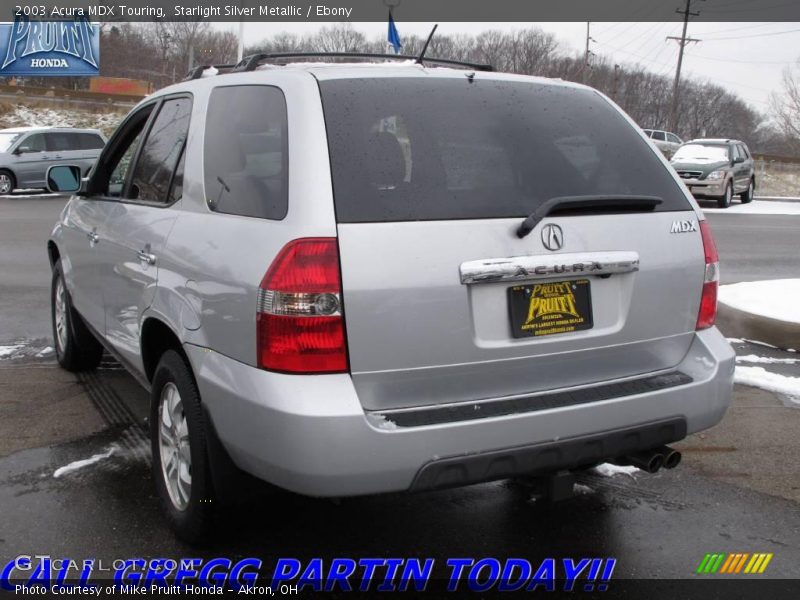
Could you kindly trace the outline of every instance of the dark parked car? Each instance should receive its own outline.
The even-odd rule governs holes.
[[[679,148],[671,159],[671,163],[681,178],[696,198],[709,198],[716,199],[720,208],[728,208],[735,193],[740,196],[742,203],[749,203],[753,199],[755,187],[755,171],[752,156],[746,144],[738,140],[726,139],[698,139],[689,141]]]

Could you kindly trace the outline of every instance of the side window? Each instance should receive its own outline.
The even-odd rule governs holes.
[[[141,127],[132,141],[127,147],[114,168],[110,176],[107,194],[113,197],[120,197],[122,193],[129,169],[142,136],[142,131]]]
[[[652,139],[660,141],[665,141],[665,132],[661,131],[653,131],[652,135]]]
[[[22,141],[19,147],[24,148],[26,152],[42,152],[46,150],[45,134],[33,134]]]
[[[681,142],[679,138],[675,135],[671,133],[667,133],[667,140],[672,143],[675,143],[680,144]]]
[[[733,145],[729,148],[731,149],[731,153],[732,159],[736,160],[735,159],[740,157],[739,148],[738,150],[738,145]]]
[[[747,159],[751,158],[751,156],[748,149],[747,148],[744,144],[739,144],[739,153],[743,158]]]
[[[284,219],[288,209],[288,161],[286,104],[283,92],[274,86],[244,85],[219,87],[212,91],[207,112],[204,148],[204,180],[206,201],[210,209],[217,212],[277,220]]]
[[[142,133],[156,104],[152,103],[139,109],[128,117],[114,134],[99,158],[93,170],[94,174],[90,181],[90,194],[99,194],[112,197],[121,197],[125,184],[129,176],[130,167],[138,149],[142,137]]]
[[[72,139],[73,134],[65,132],[53,132],[45,134],[47,150],[53,152],[69,151],[78,148],[76,141]]]
[[[79,148],[85,150],[102,149],[105,145],[102,138],[99,135],[90,133],[77,133],[76,135],[79,140]]]
[[[188,132],[192,101],[188,98],[174,98],[164,102],[154,120],[135,165],[128,196],[132,199],[151,202],[168,202],[168,193],[173,173],[181,155]]]

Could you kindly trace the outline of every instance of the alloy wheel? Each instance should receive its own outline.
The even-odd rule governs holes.
[[[58,350],[63,353],[66,349],[67,341],[67,315],[66,292],[62,277],[57,278],[54,305],[54,314],[56,337],[56,342],[58,346]]]
[[[159,443],[160,459],[163,478],[168,494],[173,505],[178,511],[184,511],[188,507],[191,493],[192,480],[191,473],[191,458],[188,426],[181,397],[177,386],[172,382],[168,382],[161,391],[158,414],[159,418]]]

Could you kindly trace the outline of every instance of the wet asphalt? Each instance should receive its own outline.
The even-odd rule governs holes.
[[[431,557],[441,561],[449,557],[524,557],[533,562],[549,557],[616,557],[615,579],[696,579],[695,570],[707,552],[772,552],[774,556],[762,578],[786,578],[796,585],[800,572],[800,409],[795,402],[761,390],[737,386],[732,407],[721,426],[680,443],[685,459],[680,468],[655,474],[581,475],[576,496],[554,505],[536,499],[530,488],[520,483],[501,482],[415,495],[395,494],[334,501],[287,494],[257,494],[233,510],[220,510],[216,539],[205,547],[190,547],[176,540],[162,520],[149,474],[149,449],[143,420],[147,410],[147,395],[110,359],[95,373],[76,376],[57,369],[49,352],[49,271],[43,243],[64,201],[58,198],[0,200],[0,345],[16,341],[24,345],[12,358],[0,364],[0,565],[20,554],[112,560],[135,557],[260,557],[266,565],[281,557]],[[713,215],[709,216],[722,256],[724,281],[798,276],[797,265],[785,260],[795,248],[796,226],[786,217]],[[736,353],[794,359],[799,356],[741,342]],[[54,478],[59,467],[111,451],[110,456],[82,469]],[[798,376],[799,366],[787,363],[777,367],[783,374]]]

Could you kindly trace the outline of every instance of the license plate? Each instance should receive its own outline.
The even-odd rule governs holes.
[[[591,329],[593,325],[590,285],[589,279],[574,280],[513,286],[508,289],[509,305],[512,333],[515,338],[537,337]]]

